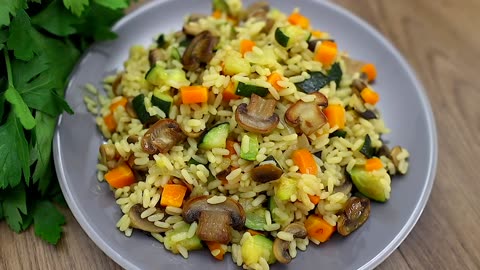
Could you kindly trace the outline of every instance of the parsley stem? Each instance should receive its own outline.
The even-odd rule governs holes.
[[[4,53],[6,66],[8,82],[9,87],[13,88],[13,79],[11,65],[9,57],[8,50],[5,48],[3,49]]]

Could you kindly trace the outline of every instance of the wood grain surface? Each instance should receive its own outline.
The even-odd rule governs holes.
[[[419,221],[411,233],[396,251],[377,268],[379,269],[473,269],[480,269],[480,179],[477,172],[480,150],[480,49],[480,36],[477,29],[480,24],[480,0],[404,0],[400,1],[370,0],[336,0],[335,2],[351,11],[371,24],[389,39],[398,48],[415,70],[425,87],[434,110],[439,138],[439,158],[436,179],[430,199]],[[19,235],[10,231],[5,223],[0,223],[0,269],[47,269],[51,270],[64,269],[100,269],[105,270],[122,269],[98,249],[82,230],[69,211],[65,210],[68,222],[65,228],[64,237],[56,247],[49,245],[35,237],[32,229]]]

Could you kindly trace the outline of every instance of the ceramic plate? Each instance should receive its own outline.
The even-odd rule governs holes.
[[[378,106],[392,132],[384,138],[392,145],[402,145],[411,152],[410,169],[406,176],[393,178],[391,199],[385,204],[374,203],[367,223],[347,238],[336,236],[327,243],[320,246],[310,245],[306,252],[299,252],[298,257],[286,266],[276,264],[271,269],[372,269],[394,251],[411,230],[421,214],[429,195],[434,179],[437,155],[437,143],[435,126],[431,108],[422,87],[401,55],[385,38],[359,18],[329,2],[308,0],[274,1],[274,6],[289,14],[294,7],[300,7],[303,14],[310,18],[313,27],[330,32],[337,41],[341,49],[348,51],[353,58],[369,60],[377,65],[378,79],[374,86],[382,98]],[[240,269],[228,258],[222,262],[215,261],[207,250],[191,252],[188,261],[165,250],[161,244],[143,233],[135,232],[129,239],[116,229],[115,224],[121,216],[121,211],[115,203],[113,195],[106,183],[99,183],[96,179],[96,168],[98,148],[103,140],[95,125],[94,118],[87,111],[83,102],[83,86],[89,82],[100,88],[103,77],[122,68],[130,47],[136,44],[149,45],[156,34],[179,30],[185,16],[191,12],[210,13],[210,1],[186,0],[158,0],[143,6],[123,18],[114,28],[119,37],[113,41],[96,44],[86,53],[73,72],[67,91],[66,98],[75,111],[74,115],[63,114],[59,120],[54,144],[55,164],[61,187],[70,208],[79,223],[92,240],[109,256],[120,265],[127,269],[192,269],[201,270]]]

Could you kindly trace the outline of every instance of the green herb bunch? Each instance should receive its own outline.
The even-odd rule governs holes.
[[[110,31],[111,26],[123,15],[123,9],[129,6],[129,0],[0,0],[0,222],[6,221],[9,227],[16,232],[24,231],[33,224],[36,235],[48,242],[54,244],[60,239],[65,218],[55,204],[65,204],[56,178],[52,156],[52,144],[57,118],[62,112],[74,113],[64,99],[64,94],[69,74],[83,51],[94,41],[115,38],[115,34]]]

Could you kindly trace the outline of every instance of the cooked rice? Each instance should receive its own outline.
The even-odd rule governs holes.
[[[339,128],[326,124],[307,138],[297,135],[297,130],[286,123],[283,116],[288,108],[297,101],[314,102],[315,96],[298,91],[295,84],[310,78],[310,71],[326,72],[326,67],[314,59],[314,53],[308,49],[308,44],[304,41],[299,42],[287,50],[275,41],[274,30],[267,34],[261,32],[266,23],[251,18],[237,27],[228,22],[225,15],[218,19],[208,16],[191,23],[192,27],[209,31],[220,38],[220,44],[208,65],[195,71],[185,72],[190,84],[203,86],[209,89],[208,102],[197,104],[182,104],[180,94],[175,94],[168,116],[179,124],[185,133],[203,132],[220,123],[230,123],[229,138],[234,139],[233,149],[215,148],[208,150],[199,149],[200,138],[191,136],[165,153],[149,154],[143,151],[141,141],[148,129],[137,119],[131,117],[126,108],[119,106],[112,112],[109,106],[125,97],[131,99],[140,94],[145,94],[144,102],[149,115],[163,120],[168,114],[151,103],[153,92],[172,93],[168,85],[154,86],[144,79],[149,68],[149,49],[142,46],[133,46],[121,72],[106,77],[103,82],[106,96],[101,94],[92,84],[85,85],[86,93],[84,100],[87,109],[96,116],[95,120],[108,144],[114,146],[118,158],[142,172],[143,178],[132,185],[114,189],[114,196],[123,214],[115,226],[127,236],[131,236],[133,229],[128,213],[135,204],[144,207],[140,217],[167,231],[163,233],[151,233],[153,238],[163,243],[168,250],[188,258],[189,247],[183,242],[195,237],[199,226],[196,222],[189,224],[183,220],[182,207],[160,206],[163,188],[170,183],[188,185],[190,197],[209,194],[208,204],[221,204],[229,198],[239,202],[247,213],[265,207],[275,195],[283,178],[295,181],[296,191],[283,201],[276,200],[276,207],[265,211],[264,235],[274,237],[290,242],[288,252],[292,258],[296,257],[298,250],[306,250],[310,242],[320,244],[315,238],[295,239],[292,234],[283,230],[289,224],[296,222],[303,223],[312,212],[321,217],[332,226],[336,226],[338,218],[352,194],[334,191],[345,181],[345,174],[357,166],[364,166],[367,159],[360,151],[368,133],[373,147],[380,148],[383,144],[380,136],[389,132],[375,106],[363,102],[361,98],[354,94],[350,86],[360,75],[346,70],[338,86],[333,81],[318,91],[327,97],[330,104],[339,104],[346,108],[345,138],[329,136]],[[267,97],[278,101],[274,112],[280,115],[280,122],[271,133],[257,137],[259,148],[253,161],[242,159],[239,154],[250,151],[250,133],[240,127],[234,115],[240,103],[249,103],[250,99],[246,97],[223,102],[224,90],[235,81],[266,88],[269,93]],[[262,257],[256,262],[246,266],[242,246],[252,236],[249,232],[232,230],[232,242],[224,248],[232,254],[232,261],[246,269],[270,269],[266,258]],[[251,74],[238,74],[231,76],[223,74],[223,59],[232,55],[242,56],[238,51],[243,39],[255,40],[255,45],[251,52],[246,53],[243,57],[251,64]],[[390,175],[407,173],[409,152],[402,148],[395,158],[399,163],[395,165],[390,155],[379,156],[385,168],[372,172],[384,183],[390,185]],[[284,173],[280,180],[266,183],[252,181],[252,169],[263,161],[275,165],[277,161]],[[290,158],[299,145],[308,148],[315,156],[318,174],[314,175],[299,173],[300,167]],[[162,50],[169,55],[177,48],[182,55],[186,48],[179,47],[180,35],[166,34],[167,45]],[[267,17],[274,20],[274,28],[288,25],[286,14],[271,10]],[[181,62],[170,57],[156,63],[164,68],[179,69],[183,67]],[[274,71],[283,77],[276,83],[284,89],[277,91],[267,80]],[[366,120],[358,116],[357,111],[374,110],[379,119]],[[97,167],[97,179],[103,181],[108,170],[107,164],[99,163]],[[109,130],[103,118],[111,113],[116,123],[115,131]],[[344,70],[347,66],[347,54],[341,52],[336,60]],[[231,10],[241,10],[241,2],[237,0],[226,0]],[[317,196],[321,199],[315,206],[309,196]],[[220,172],[229,172],[223,180],[216,177]],[[221,250],[216,249],[209,252],[214,256],[220,255]],[[138,141],[127,141],[130,135],[138,136]],[[324,33],[322,38],[330,38],[328,33]],[[120,92],[122,96],[116,96],[113,91]],[[114,86],[117,79],[121,79],[119,84]],[[271,156],[276,161],[268,161]]]

